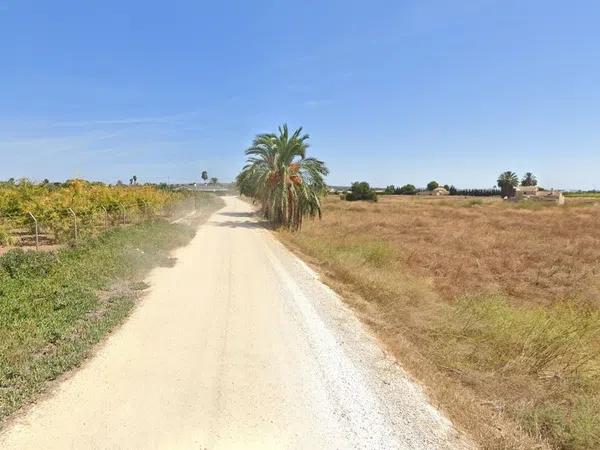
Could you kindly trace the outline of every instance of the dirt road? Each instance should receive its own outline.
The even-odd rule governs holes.
[[[249,206],[235,197],[227,197],[226,207],[211,217],[188,246],[175,252],[178,262],[173,268],[156,269],[149,278],[151,290],[127,321],[82,368],[57,386],[53,393],[13,420],[0,435],[0,449],[83,449],[102,448],[179,449],[332,449],[463,448],[450,423],[428,403],[422,392],[382,350],[353,315],[309,268],[292,255],[252,218]]]

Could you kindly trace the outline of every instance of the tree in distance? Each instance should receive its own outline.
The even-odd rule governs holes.
[[[211,178],[210,179],[210,184],[215,185],[218,183],[218,179],[217,177],[213,177]]]
[[[350,201],[365,200],[377,202],[377,193],[370,187],[369,183],[362,181],[364,182],[356,182],[352,183],[350,192],[346,194],[346,200]]]
[[[438,187],[439,187],[439,183],[435,181],[430,181],[427,185],[427,189],[428,191],[432,191]]]
[[[518,185],[519,181],[518,177],[516,173],[511,171],[505,171],[499,175],[497,182],[498,187],[501,189],[501,193],[502,197],[512,197],[515,193],[515,189]]]
[[[405,184],[405,185],[397,189],[396,192],[397,193],[401,195],[415,195],[417,191],[415,186],[411,184]]]
[[[247,162],[236,180],[240,193],[250,197],[261,204],[263,215],[275,225],[280,226],[296,231],[300,229],[304,217],[322,217],[321,198],[326,192],[324,177],[329,173],[323,161],[307,156],[309,134],[302,134],[302,127],[290,133],[286,124],[278,128],[278,133],[259,134],[254,139],[251,147],[246,150]]]
[[[537,182],[537,177],[531,172],[527,172],[524,176],[521,181],[521,186],[537,186],[538,180]]]
[[[208,174],[206,170],[204,170],[201,175],[201,177],[205,184],[207,183],[208,178]]]

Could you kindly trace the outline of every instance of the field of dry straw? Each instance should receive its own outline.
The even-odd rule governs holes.
[[[600,448],[600,202],[570,199],[565,206],[508,203],[497,200],[443,198],[381,197],[379,203],[347,202],[332,197],[325,200],[323,221],[307,222],[300,234],[279,233],[283,240],[324,272],[325,280],[346,298],[408,370],[425,385],[432,399],[485,448],[554,448],[577,449]]]

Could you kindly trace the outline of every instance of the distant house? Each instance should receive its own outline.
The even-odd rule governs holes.
[[[554,202],[560,205],[563,205],[565,201],[562,191],[556,190],[553,189],[549,191],[545,190],[541,190],[536,186],[518,186],[515,191],[515,200],[518,201],[526,200],[543,201],[549,201]]]
[[[418,192],[418,195],[441,196],[449,195],[449,191],[447,190],[443,187],[438,187],[430,191],[428,190]]]

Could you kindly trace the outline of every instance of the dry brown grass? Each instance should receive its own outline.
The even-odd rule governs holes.
[[[305,224],[300,234],[279,233],[284,241],[319,265],[332,285],[342,293],[416,377],[428,387],[432,397],[485,448],[531,448],[537,445],[571,449],[600,448],[600,207],[597,203],[572,200],[565,206],[505,203],[499,200],[384,197],[377,203],[345,202],[335,198],[326,199],[324,220]]]

